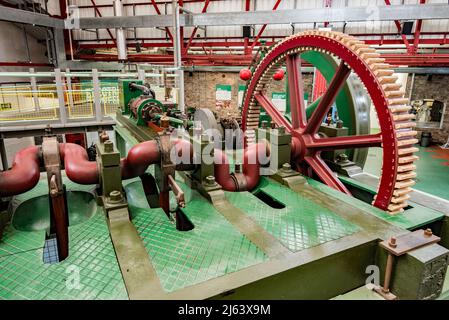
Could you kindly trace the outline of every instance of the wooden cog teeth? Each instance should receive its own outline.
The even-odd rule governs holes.
[[[400,164],[404,164],[413,162],[418,160],[419,158],[419,157],[415,155],[411,155],[409,156],[402,156],[398,158],[398,163]]]
[[[299,37],[309,36],[326,38],[330,41],[337,41],[357,55],[368,67],[370,71],[377,80],[384,94],[393,124],[397,150],[397,172],[394,178],[394,189],[387,210],[390,214],[399,214],[408,206],[407,202],[410,198],[411,187],[415,184],[414,180],[416,167],[413,163],[419,159],[414,153],[420,150],[413,146],[417,141],[416,122],[412,121],[416,116],[409,113],[411,108],[400,83],[392,68],[376,50],[357,38],[336,31],[308,30],[298,33],[276,43],[263,59],[267,59],[272,52],[284,43],[292,41]],[[332,53],[324,49],[305,45],[307,46],[293,48],[277,57],[271,58],[273,62],[269,64],[260,77],[257,80],[254,76],[264,64],[262,59],[249,82],[257,81],[254,86],[256,92],[264,91],[276,70],[285,62],[286,55],[300,53],[306,51],[314,51],[337,57]],[[247,141],[255,142],[255,131],[259,126],[260,107],[253,97],[251,97],[247,118],[247,131],[252,130]]]

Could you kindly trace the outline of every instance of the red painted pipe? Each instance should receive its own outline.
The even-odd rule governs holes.
[[[61,161],[63,161],[67,177],[72,181],[79,184],[97,184],[99,175],[97,165],[95,161],[89,161],[87,153],[85,149],[81,146],[76,144],[70,143],[60,143],[59,146]]]
[[[156,163],[160,161],[160,155],[158,143],[154,140],[153,140],[140,143],[131,148],[128,153],[127,157],[121,160],[122,178],[124,179],[128,179],[136,177],[142,175],[146,170],[149,165]]]
[[[61,157],[64,162],[66,174],[69,179],[80,184],[97,184],[99,175],[96,161],[89,161],[86,150],[82,147],[75,144],[67,143],[65,144],[60,144],[60,151]],[[121,159],[121,164],[122,179],[130,179],[142,175],[146,170],[149,165],[160,162],[160,153],[158,144],[155,140],[139,143],[130,149],[126,158]],[[193,147],[188,140],[179,139],[173,141],[178,156],[182,156],[183,150],[189,150],[190,155],[189,160],[193,159]],[[176,167],[179,170],[189,170],[193,169],[193,165],[187,164],[181,164]]]
[[[255,188],[259,182],[260,176],[260,160],[265,153],[268,157],[270,152],[265,143],[259,143],[251,145],[245,149],[243,159],[243,167],[242,174],[245,180],[245,184],[240,186],[232,176],[229,169],[229,162],[225,153],[219,149],[215,149],[214,154],[215,165],[214,166],[214,171],[216,182],[220,184],[225,191],[242,191],[251,190]]]
[[[39,158],[38,153],[40,149],[36,146],[30,146],[18,152],[15,156],[13,164],[11,169],[6,171],[0,172],[0,197],[10,196],[26,192],[34,187],[38,182],[40,177],[39,162]]]

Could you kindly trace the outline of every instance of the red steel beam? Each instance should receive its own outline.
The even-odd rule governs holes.
[[[263,33],[267,25],[268,24],[264,24],[257,35],[252,45],[251,46],[251,52],[253,49],[256,45]],[[276,11],[281,1],[282,0],[277,0],[272,10],[272,11]]]
[[[91,0],[91,2],[93,6],[99,17],[102,17],[102,15],[96,4],[94,0]],[[116,41],[113,36],[110,30],[111,29],[106,29],[111,39],[116,46]]]
[[[184,49],[185,52],[187,53],[188,50],[197,31],[198,27],[196,25],[193,30],[191,35],[185,48]],[[205,13],[206,12],[210,2],[210,0],[205,0],[205,2],[202,10],[201,13]]]
[[[151,0],[151,2],[155,10],[158,15],[161,15],[161,11],[159,9],[157,4],[155,0]],[[165,29],[172,43],[173,43],[173,37],[171,32],[170,31],[168,27],[165,27]]]
[[[422,27],[422,19],[418,19],[416,25],[414,35],[413,49],[413,53],[416,53],[418,50],[419,45],[420,41],[420,35]],[[420,4],[425,4],[426,0],[420,0]]]
[[[250,11],[250,6],[251,0],[246,0],[245,3],[245,11]]]
[[[364,37],[380,37],[381,40],[388,36],[395,37],[397,36],[397,33],[353,33],[349,35],[361,38],[362,41]],[[227,40],[232,39],[244,39],[240,36],[214,36],[216,37],[198,38],[196,40],[200,40],[225,39]],[[449,32],[442,31],[436,32],[421,32],[420,35],[423,36],[428,35],[432,35],[449,36]],[[263,36],[263,34],[260,38],[266,39],[270,39],[275,42],[277,39],[282,39],[290,35],[277,35]],[[139,40],[152,41],[165,40],[165,38],[155,37],[147,37],[145,38],[136,38]],[[85,39],[79,39],[78,42],[88,42],[93,40]],[[109,39],[98,39],[99,42],[104,41],[109,41]],[[375,39],[376,40],[370,39],[374,41],[380,41]],[[388,40],[394,40],[393,38]]]
[[[449,63],[449,54],[382,54],[381,57],[385,58],[387,63],[397,66],[404,65],[417,67],[422,66],[447,66]],[[228,54],[191,54],[183,56],[183,63],[190,65],[232,65],[236,66],[249,65],[252,59],[252,55]],[[129,61],[134,62],[145,62],[171,64],[173,63],[173,55],[160,55],[138,54],[129,55]],[[93,55],[78,55],[77,58],[79,59],[99,61],[117,61],[117,55],[101,54],[97,54]],[[308,66],[305,62],[304,66]]]
[[[401,33],[401,36],[404,43],[408,51],[409,51],[411,47],[409,42],[406,36],[407,35],[402,34],[402,28],[399,20],[394,20],[394,22],[396,26],[399,33]],[[385,0],[386,5],[391,5],[391,4],[390,0]]]
[[[205,41],[205,38],[199,39],[203,41],[195,41],[190,44],[190,48],[197,47],[245,47],[245,39],[241,40],[238,36],[233,42],[234,37],[230,37],[231,41],[226,38],[206,38],[209,39],[219,39],[216,41]],[[164,41],[164,38],[148,38],[136,39],[141,40],[159,41],[157,42],[146,42],[139,45],[142,47],[150,48],[157,47],[172,47],[172,44]],[[364,40],[365,43],[371,45],[404,45],[401,39],[371,39],[369,40]],[[449,37],[444,37],[442,38],[421,38],[419,44],[435,45],[440,45],[449,44]],[[78,45],[80,49],[111,48],[116,47],[110,43],[81,43]],[[268,41],[265,43],[269,46],[275,43],[270,37],[267,37]],[[130,42],[126,44],[130,47],[135,47],[138,45],[134,42]],[[390,49],[398,49],[396,47]],[[391,48],[385,48],[386,50]]]

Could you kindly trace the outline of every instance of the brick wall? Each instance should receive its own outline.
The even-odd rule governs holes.
[[[446,104],[445,114],[443,116],[443,124],[442,129],[425,129],[432,133],[432,138],[433,142],[441,144],[447,141],[449,134],[449,75],[433,75],[430,77],[425,74],[416,74],[414,81],[413,88],[409,88],[411,87],[411,76],[408,77],[407,90],[407,96],[409,95],[410,89],[412,90],[411,100],[430,99],[440,100]]]
[[[185,100],[186,106],[203,107],[215,110],[215,93],[217,84],[228,85],[232,85],[232,95],[231,108],[237,108],[238,102],[238,89],[239,85],[245,85],[244,81],[240,80],[238,73],[234,72],[186,72],[184,77],[185,81]],[[272,81],[267,95],[270,97],[272,92],[285,92],[285,78],[281,81]],[[305,91],[311,95],[313,75],[311,74],[303,74],[305,86]]]

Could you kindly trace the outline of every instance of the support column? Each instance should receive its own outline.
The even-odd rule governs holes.
[[[60,120],[62,124],[66,124],[67,122],[67,116],[65,104],[64,93],[62,75],[61,69],[58,68],[54,70],[55,74],[55,80],[57,93],[59,108],[59,114]]]
[[[127,60],[127,48],[125,32],[123,28],[117,28],[116,31],[116,42],[117,46],[118,58],[119,61],[123,61]],[[115,0],[113,4],[114,6],[114,16],[119,17],[123,16],[123,4],[121,0]]]
[[[74,109],[73,92],[73,90],[70,76],[67,76],[70,72],[70,69],[67,68],[65,71],[66,73],[66,78],[67,90],[67,94],[69,106],[72,110]]]
[[[177,0],[172,0],[172,8],[174,39],[174,64],[178,69],[176,73],[178,77],[178,87],[179,85],[178,93],[179,91],[178,98],[178,107],[180,111],[185,112],[184,82],[184,71],[182,70],[181,49],[180,27],[179,16],[179,6]]]
[[[54,37],[54,41],[56,54],[57,64],[58,68],[63,68],[67,65],[66,56],[65,46],[64,35],[63,29],[59,29],[55,28],[53,29]]]
[[[33,100],[35,108],[35,111],[40,111],[39,100],[37,93],[38,93],[38,89],[37,84],[36,77],[32,76],[30,78],[30,84],[31,84]],[[34,73],[35,72],[34,68],[30,68],[29,71],[30,73]]]
[[[92,74],[93,94],[96,120],[98,121],[102,121],[103,117],[103,115],[101,103],[101,90],[100,86],[98,70],[96,69],[92,69]]]

